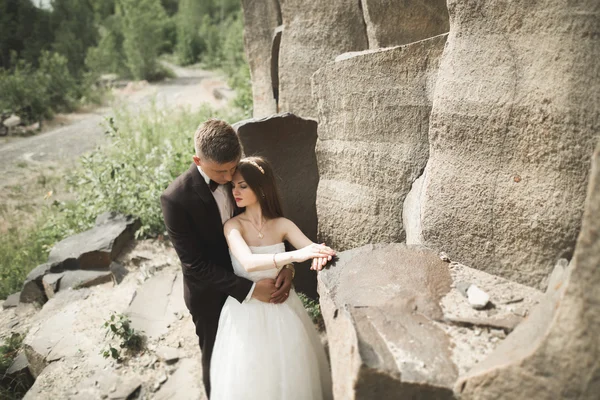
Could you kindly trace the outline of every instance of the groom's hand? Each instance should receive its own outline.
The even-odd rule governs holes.
[[[262,302],[269,303],[272,295],[277,289],[275,285],[275,280],[271,279],[264,279],[257,282],[253,292],[252,297]]]
[[[288,298],[289,292],[291,288],[293,279],[293,274],[291,270],[287,268],[283,268],[280,272],[277,278],[275,286],[279,289],[273,293],[271,297],[271,303],[279,304],[284,302]]]

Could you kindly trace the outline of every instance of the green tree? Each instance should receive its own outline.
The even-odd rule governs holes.
[[[117,0],[117,13],[122,17],[123,46],[127,60],[127,65],[133,77],[137,79],[155,79],[161,71],[157,60],[159,50],[163,43],[163,31],[166,15],[159,0]]]
[[[94,21],[94,8],[90,0],[53,0],[52,5],[53,9],[52,16],[52,22],[55,38],[52,46],[55,51],[65,56],[68,61],[69,70],[73,76],[80,77],[84,69],[86,56],[88,48],[96,45],[98,37],[98,33]]]
[[[50,11],[36,8],[30,1],[22,0],[0,0],[0,68],[10,69],[14,67],[10,60],[23,60],[34,66],[37,65],[37,61],[40,54],[43,49],[49,49],[54,37],[50,21],[51,15]],[[12,51],[17,54],[17,58],[11,58]]]

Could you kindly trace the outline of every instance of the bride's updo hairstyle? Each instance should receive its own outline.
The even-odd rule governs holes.
[[[247,157],[240,160],[237,169],[256,196],[259,202],[264,217],[271,219],[283,217],[283,214],[280,197],[278,192],[272,167],[268,161],[261,157]]]

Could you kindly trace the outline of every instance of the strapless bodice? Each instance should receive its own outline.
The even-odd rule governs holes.
[[[239,276],[256,282],[262,279],[266,279],[268,278],[275,279],[278,272],[275,267],[265,270],[253,272],[247,272],[244,268],[232,254],[230,250],[230,255],[232,262],[234,273]],[[283,242],[272,245],[264,246],[249,246],[249,248],[253,254],[269,254],[285,252],[285,244]]]

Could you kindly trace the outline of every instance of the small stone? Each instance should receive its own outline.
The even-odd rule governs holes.
[[[114,367],[114,368],[118,370],[119,369],[123,366],[119,363],[116,363]]]
[[[155,382],[152,388],[152,391],[155,392],[160,388],[161,384],[159,382]]]
[[[523,317],[523,318],[527,316],[528,312],[528,310],[522,307],[520,307],[515,309],[514,308],[513,314]]]
[[[108,398],[108,394],[102,394],[101,397],[101,399],[105,399]]]
[[[159,378],[160,385],[161,384],[162,384],[167,381],[168,378],[166,374],[162,373]]]
[[[480,336],[481,334],[481,330],[477,329],[474,330],[474,335],[476,336]]]
[[[506,333],[503,331],[505,330],[491,330],[490,335],[493,337],[500,339],[505,339],[506,337]]]
[[[445,262],[450,262],[450,260],[448,256],[445,252],[440,252],[439,255],[441,260]]]
[[[499,338],[497,337],[491,337],[490,340],[491,343],[497,343],[499,340]]]
[[[116,384],[112,386],[109,391],[111,393],[115,392],[117,388]]]
[[[490,298],[488,294],[474,285],[471,285],[467,290],[468,301],[474,309],[481,309],[485,307],[489,302]]]

